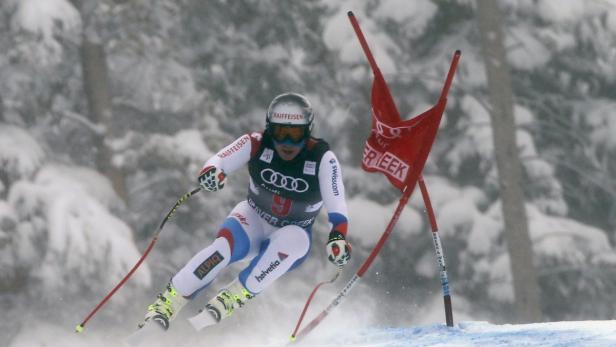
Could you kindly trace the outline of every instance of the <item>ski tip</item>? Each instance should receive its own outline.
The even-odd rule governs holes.
[[[455,51],[455,55],[461,55],[461,50],[459,49]]]
[[[295,342],[296,340],[296,336],[295,335],[291,335],[290,338],[290,342]]]
[[[83,332],[84,328],[84,325],[82,324],[78,324],[75,329],[75,333],[79,333]]]
[[[352,11],[348,11],[347,14],[349,17],[353,17],[354,15]]]

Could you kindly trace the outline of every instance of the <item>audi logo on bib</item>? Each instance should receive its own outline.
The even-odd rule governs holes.
[[[264,182],[272,185],[276,187],[281,188],[293,192],[301,193],[305,192],[309,189],[309,185],[307,181],[301,178],[296,178],[284,175],[271,169],[268,168],[261,171],[261,177]]]

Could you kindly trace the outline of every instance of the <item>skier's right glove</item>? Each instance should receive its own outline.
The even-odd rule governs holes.
[[[336,230],[332,230],[329,235],[328,241],[326,247],[329,261],[338,266],[341,267],[347,264],[350,259],[351,255],[351,245],[346,240],[344,234]]]
[[[207,191],[216,191],[222,189],[224,186],[226,178],[226,174],[220,169],[214,166],[208,166],[203,168],[198,177],[198,182],[202,188]]]

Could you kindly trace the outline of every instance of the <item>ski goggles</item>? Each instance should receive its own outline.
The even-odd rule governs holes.
[[[302,126],[271,124],[271,134],[274,140],[278,142],[287,142],[298,143],[302,142],[305,138],[306,134],[306,127],[302,125]]]

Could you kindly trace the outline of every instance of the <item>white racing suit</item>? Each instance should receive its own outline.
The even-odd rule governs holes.
[[[312,138],[307,140],[301,152],[292,161],[284,161],[279,157],[269,136],[262,133],[250,133],[239,138],[205,162],[204,167],[215,166],[221,169],[228,175],[248,164],[250,183],[247,199],[237,204],[223,222],[213,243],[195,255],[172,279],[172,283],[180,294],[186,297],[192,297],[211,283],[222,269],[235,261],[250,260],[249,265],[239,273],[239,282],[255,296],[285,273],[298,266],[308,254],[311,244],[311,227],[322,206],[326,208],[332,229],[347,234],[347,209],[339,161],[324,140]]]

